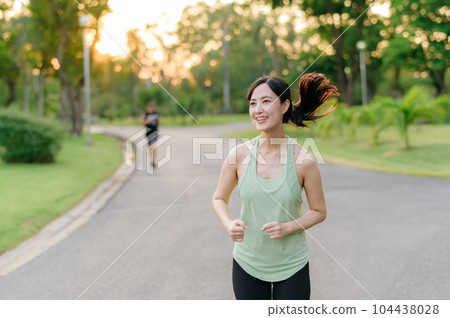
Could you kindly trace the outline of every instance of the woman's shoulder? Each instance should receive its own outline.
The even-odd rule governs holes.
[[[236,163],[242,163],[244,160],[248,155],[252,147],[253,143],[253,139],[252,139],[242,142],[244,143],[239,144],[231,149],[228,156],[231,159],[235,159],[235,161],[233,160]]]
[[[312,165],[316,165],[317,163],[313,155],[304,147],[298,143],[296,138],[291,138],[293,141],[293,150],[294,160],[296,167],[302,166],[303,167],[307,167]]]

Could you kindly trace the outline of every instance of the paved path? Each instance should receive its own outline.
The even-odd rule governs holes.
[[[211,198],[217,182],[222,160],[202,160],[202,165],[192,165],[192,137],[220,136],[226,131],[250,127],[249,122],[232,125],[163,129],[163,133],[171,135],[172,160],[152,175],[141,171],[135,171],[118,192],[89,223],[72,235],[14,272],[0,278],[0,299],[76,299],[81,295],[80,299],[233,299],[231,280],[231,256],[233,245],[212,211]],[[448,269],[450,262],[449,200],[450,180],[414,177],[380,173],[327,164],[321,166],[328,211],[327,221],[309,230],[308,239],[311,257],[312,299],[435,299],[450,299],[450,273]],[[239,216],[240,202],[235,189],[230,202],[230,213],[234,218]],[[124,136],[132,136],[140,127],[124,128],[117,127],[110,130]],[[203,152],[212,152],[213,146],[202,147]],[[224,142],[224,153],[228,151],[228,143]]]

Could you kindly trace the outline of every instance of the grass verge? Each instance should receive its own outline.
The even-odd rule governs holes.
[[[380,135],[380,147],[370,146],[369,127],[358,127],[356,142],[353,142],[333,131],[332,137],[325,139],[321,136],[317,128],[309,129],[304,129],[285,126],[285,133],[293,138],[297,138],[297,141],[301,146],[306,138],[313,138],[325,162],[384,172],[420,176],[444,178],[450,178],[450,125],[414,125],[409,130],[412,149],[404,150],[403,139],[399,137],[398,131],[393,128],[387,129]],[[227,136],[239,138],[244,137],[251,138],[260,134],[257,130],[235,131]]]
[[[43,227],[54,219],[71,209],[99,184],[113,174],[120,165],[122,161],[120,146],[117,140],[103,135],[93,134],[93,146],[86,146],[84,137],[74,138],[66,137],[63,142],[63,146],[54,164],[7,164],[0,162],[0,225],[0,253],[7,251],[35,234]]]
[[[160,125],[166,127],[193,126],[202,126],[222,124],[240,121],[249,121],[249,114],[222,114],[220,115],[201,115],[196,118],[199,124],[196,123],[191,117],[187,115],[183,117],[179,116],[175,117],[169,116],[160,116]],[[140,126],[139,118],[126,117],[128,118],[121,118],[113,120],[113,121],[105,119],[100,119],[99,124],[102,125],[108,125],[131,126]]]

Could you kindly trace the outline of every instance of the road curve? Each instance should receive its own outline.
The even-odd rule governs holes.
[[[161,132],[171,138],[159,147],[159,158],[170,152],[171,160],[152,173],[136,170],[113,197],[87,225],[17,270],[0,278],[0,299],[234,299],[231,283],[231,256],[233,245],[212,211],[211,198],[215,188],[223,159],[228,150],[228,139],[214,139],[223,145],[223,155],[217,154],[214,144],[201,146],[200,164],[193,164],[192,138],[221,137],[225,131],[251,128],[250,122],[216,126],[204,127],[163,128]],[[449,200],[450,180],[397,175],[356,169],[326,163],[320,166],[328,209],[328,216],[325,222],[308,231],[312,288],[312,299],[450,299],[450,273],[447,269],[450,262]],[[108,127],[108,132],[127,137],[133,136],[141,127]],[[236,189],[230,201],[230,214],[237,218],[239,214],[240,204]],[[216,153],[217,159],[206,159],[204,153]],[[304,211],[308,211],[304,194]]]

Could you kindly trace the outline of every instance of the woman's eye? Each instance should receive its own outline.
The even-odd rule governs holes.
[[[256,103],[252,102],[254,103],[250,103],[250,107],[252,107],[256,105]]]
[[[270,100],[265,100],[262,102],[266,103],[270,102]]]

